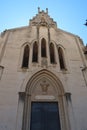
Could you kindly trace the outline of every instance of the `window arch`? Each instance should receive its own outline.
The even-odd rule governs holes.
[[[42,57],[46,57],[46,40],[43,38],[41,41],[41,55]]]
[[[23,56],[22,67],[28,68],[29,58],[29,50],[30,52],[29,47],[27,44],[24,48],[24,52]]]
[[[52,43],[50,43],[50,48],[49,46],[50,52],[50,61],[51,63],[55,63],[55,57],[54,48],[54,44]]]
[[[58,50],[59,59],[60,69],[65,69],[65,64],[64,59],[64,55],[63,51],[61,47],[59,47]]]
[[[32,62],[38,62],[38,46],[36,41],[33,45],[33,51]]]

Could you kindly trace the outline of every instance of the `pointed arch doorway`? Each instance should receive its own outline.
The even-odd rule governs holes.
[[[66,99],[64,95],[64,90],[62,84],[58,78],[57,76],[56,76],[52,73],[46,70],[42,70],[33,75],[28,82],[25,91],[25,95],[24,104],[23,113],[22,130],[57,130],[69,130],[68,118],[67,114],[66,103]]]

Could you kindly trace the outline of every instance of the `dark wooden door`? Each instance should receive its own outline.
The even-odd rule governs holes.
[[[58,103],[56,102],[32,102],[31,107],[31,121],[30,130],[61,130],[60,125],[59,114],[58,107]]]

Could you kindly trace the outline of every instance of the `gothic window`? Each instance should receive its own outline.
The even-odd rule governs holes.
[[[55,56],[54,51],[54,47],[53,43],[50,43],[50,48],[49,46],[50,50],[50,61],[53,65],[55,62]]]
[[[27,44],[24,49],[23,59],[22,63],[22,67],[28,68],[29,58],[29,46]]]
[[[36,42],[33,44],[33,53],[32,62],[38,62],[38,46]]]
[[[41,55],[42,57],[46,57],[46,40],[43,38],[41,41]]]
[[[64,56],[63,51],[61,47],[59,47],[58,50],[59,59],[60,69],[65,69],[65,67]]]

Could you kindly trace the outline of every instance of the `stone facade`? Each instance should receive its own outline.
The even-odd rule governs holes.
[[[31,106],[32,102],[56,102],[58,103],[60,123],[61,130],[87,130],[87,57],[86,48],[83,43],[81,39],[77,36],[68,32],[62,30],[58,28],[56,23],[48,14],[48,9],[46,9],[46,12],[42,10],[41,12],[38,7],[38,14],[30,20],[29,26],[17,28],[6,30],[0,35],[0,130],[30,130],[31,121]]]

